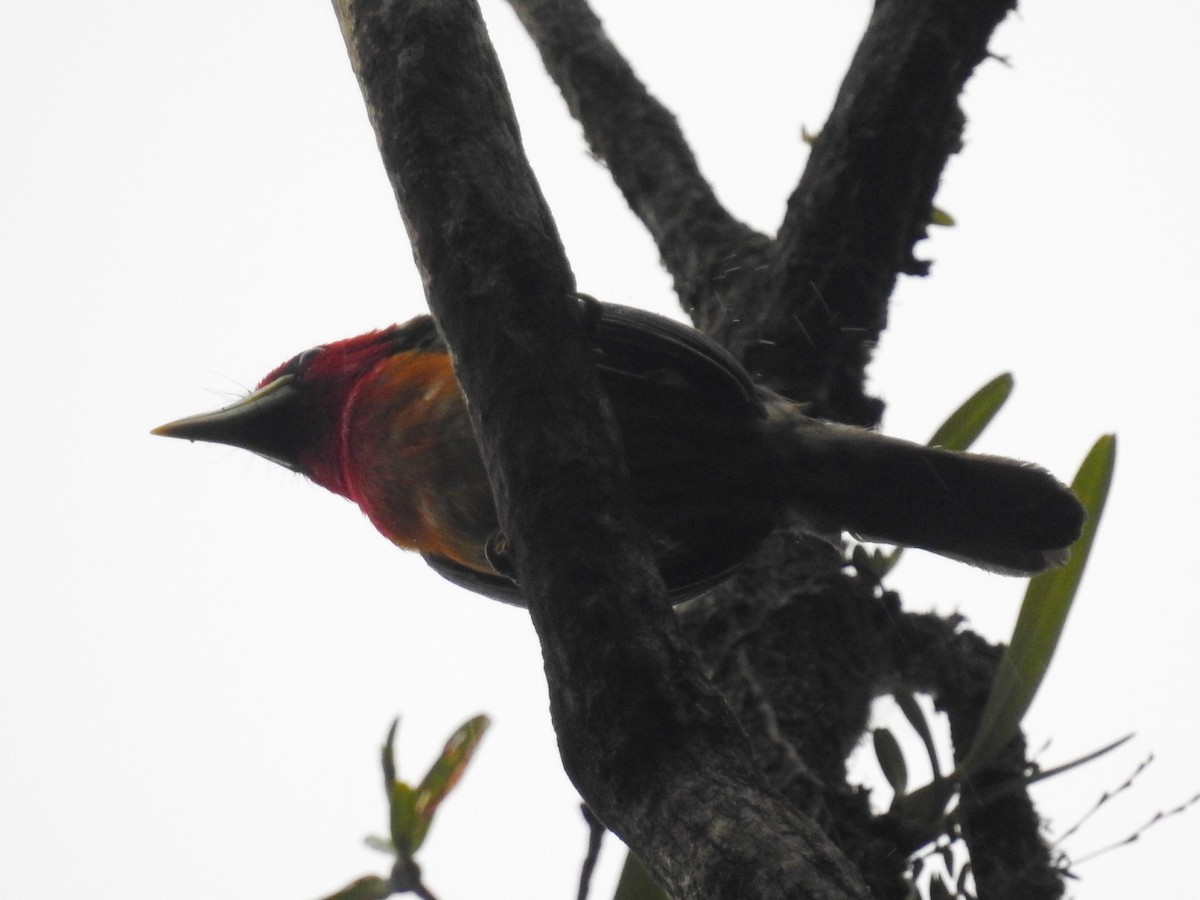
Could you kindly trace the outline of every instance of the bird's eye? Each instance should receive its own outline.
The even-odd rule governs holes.
[[[319,346],[305,351],[295,357],[289,367],[291,373],[300,374],[304,372],[318,355],[325,349]]]

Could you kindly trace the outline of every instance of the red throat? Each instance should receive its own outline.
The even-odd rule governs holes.
[[[482,549],[495,524],[494,504],[463,399],[446,353],[417,351],[392,355],[355,386],[342,427],[341,480],[346,490],[338,491],[356,502],[380,532],[398,545],[454,559],[466,565],[489,571]]]

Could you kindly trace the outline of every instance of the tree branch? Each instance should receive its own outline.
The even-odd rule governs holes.
[[[451,347],[544,655],[552,712],[566,769],[593,811],[629,844],[676,898],[838,898],[867,896],[852,870],[818,828],[766,789],[737,720],[703,675],[666,602],[660,579],[625,496],[623,464],[591,366],[577,307],[565,298],[573,283],[549,213],[525,160],[503,80],[473,0],[415,0],[382,5],[365,0],[335,0],[335,6],[424,279],[431,307]],[[565,553],[562,534],[572,536]]]
[[[591,151],[605,163],[617,187],[655,241],[683,308],[694,314],[710,315],[718,305],[719,284],[757,269],[755,262],[768,252],[770,239],[733,218],[715,196],[672,114],[650,94],[608,36],[585,0],[509,0],[537,47],[548,72],[558,86],[572,115],[580,122]]]
[[[883,407],[863,394],[863,372],[886,321],[887,303],[899,274],[925,275],[929,265],[914,259],[914,244],[925,236],[938,183],[949,156],[959,149],[965,120],[957,101],[966,81],[987,54],[987,44],[994,29],[1015,6],[1015,0],[878,0],[874,13],[788,207],[778,236],[768,295],[776,302],[748,309],[744,318],[754,318],[752,333],[771,337],[753,356],[754,363],[788,394],[798,395],[857,424],[875,425]]]
[[[876,580],[845,569],[840,548],[813,538],[805,542],[807,553],[797,553],[792,536],[781,533],[770,537],[754,566],[738,572],[730,582],[682,611],[685,632],[698,648],[714,682],[724,694],[750,736],[759,763],[773,787],[822,826],[861,873],[876,900],[900,900],[908,896],[907,856],[879,823],[870,807],[868,792],[847,785],[845,759],[866,729],[872,701],[894,677],[893,622],[901,614],[897,595],[879,590]]]
[[[865,792],[852,789],[845,783],[844,760],[865,729],[872,699],[899,687],[930,694],[948,717],[958,758],[971,746],[1002,649],[961,628],[961,619],[902,612],[897,594],[880,590],[872,577],[838,568],[842,556],[832,547],[811,540],[808,559],[789,551],[789,535],[777,534],[763,547],[762,565],[740,571],[730,582],[681,611],[685,632],[698,649],[714,683],[727,698],[754,743],[756,757],[772,785],[831,834],[879,900],[909,896],[902,876],[912,847],[889,819],[873,814]],[[958,812],[979,895],[983,900],[1056,900],[1063,892],[1062,875],[1040,833],[1038,818],[1026,789],[1018,788],[984,805],[975,798],[1027,772],[1024,740],[1017,736],[1004,755],[964,786]],[[764,604],[762,596],[784,597]]]

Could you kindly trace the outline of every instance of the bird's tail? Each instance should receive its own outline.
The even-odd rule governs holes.
[[[865,539],[921,548],[994,571],[1028,575],[1064,563],[1086,517],[1082,507],[1070,490],[1041,467],[1009,459],[931,448],[860,429],[809,421],[789,425],[793,440],[779,442],[790,449],[781,465],[790,472],[792,507],[809,529],[829,531],[845,530]]]

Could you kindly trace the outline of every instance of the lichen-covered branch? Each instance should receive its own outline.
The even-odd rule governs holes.
[[[810,538],[804,543],[805,554],[797,553],[790,535],[773,535],[761,552],[761,564],[738,573],[731,582],[681,612],[686,632],[698,648],[712,678],[743,722],[764,772],[775,788],[825,829],[860,872],[877,900],[900,900],[908,896],[907,857],[879,824],[869,805],[869,793],[846,784],[845,758],[866,729],[872,701],[893,673],[896,664],[890,635],[895,618],[901,614],[897,595],[879,591],[874,579],[843,570],[840,548]]]
[[[882,406],[863,398],[863,375],[873,347],[886,324],[888,301],[899,274],[925,274],[929,264],[916,261],[913,246],[925,235],[937,186],[949,157],[959,149],[965,120],[957,101],[964,85],[986,54],[991,33],[1016,5],[1014,0],[879,0],[798,186],[790,198],[772,264],[770,302],[751,309],[758,333],[772,340],[756,358],[759,365],[796,389],[822,409],[844,410],[844,418],[862,424],[875,424]]]

